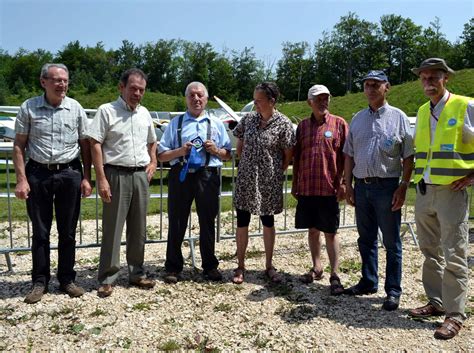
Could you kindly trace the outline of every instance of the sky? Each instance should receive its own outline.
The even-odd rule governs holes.
[[[42,48],[55,54],[71,41],[79,40],[82,46],[94,46],[101,41],[106,49],[118,49],[125,39],[138,45],[163,39],[180,39],[198,42],[208,42],[219,52],[234,50],[240,51],[247,47],[253,47],[257,57],[267,63],[278,60],[281,55],[282,43],[306,41],[312,45],[320,39],[324,31],[330,32],[341,17],[353,11],[362,19],[377,23],[382,15],[391,14],[401,15],[426,28],[436,16],[440,18],[443,32],[450,41],[456,41],[462,33],[464,24],[474,17],[474,0],[370,0],[366,1],[344,0],[272,0],[202,0],[127,0],[0,0],[0,48],[12,55],[21,47],[30,51]]]

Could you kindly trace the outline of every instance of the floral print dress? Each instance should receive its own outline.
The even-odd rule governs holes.
[[[283,209],[283,192],[284,172],[282,168],[283,164],[284,150],[291,148],[295,145],[295,133],[291,121],[284,115],[276,110],[264,127],[260,127],[261,115],[255,111],[244,116],[233,131],[234,136],[243,140],[243,148],[238,166],[238,171],[234,195],[234,206],[238,209],[244,210],[256,215],[271,215],[281,213]]]

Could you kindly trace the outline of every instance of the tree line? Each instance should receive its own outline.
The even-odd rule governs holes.
[[[62,62],[70,69],[71,90],[82,90],[90,95],[105,87],[116,86],[121,73],[131,67],[138,67],[149,75],[148,89],[172,95],[182,95],[185,87],[190,81],[196,80],[204,83],[212,95],[216,95],[226,100],[243,102],[252,99],[253,89],[257,83],[266,80],[276,81],[280,88],[284,100],[291,101],[304,100],[306,90],[314,83],[324,83],[335,96],[349,92],[361,91],[361,77],[371,69],[384,69],[393,85],[415,79],[410,70],[427,57],[444,57],[453,69],[474,68],[474,17],[464,24],[464,30],[455,42],[450,42],[442,31],[441,20],[436,17],[426,29],[417,25],[410,19],[395,14],[383,15],[378,24],[361,19],[352,11],[341,18],[331,31],[324,32],[322,38],[311,45],[307,42],[282,42],[282,56],[278,61],[257,59],[253,47],[247,47],[240,51],[232,50],[216,51],[210,43],[201,43],[175,39],[135,44],[125,39],[119,48],[106,50],[102,41],[91,47],[81,45],[79,41],[70,42],[55,54],[42,49],[31,51],[21,49],[12,55],[0,48],[0,105],[8,104],[8,96],[15,95],[25,98],[41,90],[38,79],[41,66],[47,62]]]

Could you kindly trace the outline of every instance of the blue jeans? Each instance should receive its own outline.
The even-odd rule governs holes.
[[[359,250],[362,260],[362,277],[359,283],[360,288],[369,290],[378,288],[378,241],[377,236],[379,227],[383,235],[383,241],[386,251],[386,269],[385,292],[389,295],[397,297],[401,295],[402,248],[400,236],[401,210],[395,211],[391,211],[393,195],[399,184],[398,178],[386,178],[370,184],[366,184],[362,181],[356,180],[355,187],[355,208],[357,228],[359,235],[358,242]]]

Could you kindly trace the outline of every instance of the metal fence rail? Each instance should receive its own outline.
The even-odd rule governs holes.
[[[12,176],[10,172],[11,163],[11,148],[0,148],[0,152],[5,153],[6,157],[4,164],[6,172],[6,192],[0,192],[0,198],[7,198],[8,241],[0,245],[0,254],[5,254],[8,271],[12,270],[10,253],[15,252],[31,251],[31,239],[32,233],[30,223],[26,214],[26,205],[24,210],[24,214],[27,231],[26,239],[21,240],[15,238],[12,210],[12,201],[15,197],[11,184]],[[233,197],[233,188],[236,176],[236,166],[235,153],[233,153],[230,165],[222,168],[223,171],[230,171],[232,191],[222,191],[222,172],[221,176],[221,187],[219,201],[219,211],[216,222],[216,238],[218,242],[222,240],[235,239],[236,221],[233,206],[230,218],[222,219],[222,199]],[[93,241],[90,234],[84,234],[82,219],[82,210],[77,229],[78,240],[75,248],[83,248],[100,247],[100,237],[101,229],[99,219],[99,209],[101,202],[97,192],[88,198],[95,200],[95,227]],[[165,172],[169,169],[160,164],[158,172],[160,182],[159,187],[159,193],[150,194],[151,201],[159,202],[159,239],[152,239],[147,236],[146,244],[163,243],[167,241],[163,234],[163,209],[164,203],[168,196],[164,191],[163,181]],[[284,194],[283,227],[276,230],[276,234],[292,234],[307,231],[300,229],[296,229],[292,226],[294,222],[289,213],[289,201],[291,186],[286,172],[283,190]],[[406,204],[402,211],[402,223],[408,227],[403,234],[409,232],[415,245],[419,245],[413,228],[414,220],[413,216],[409,214]],[[341,206],[341,222],[340,229],[356,228],[354,221],[348,221],[351,211],[344,202]],[[195,242],[198,238],[198,234],[193,234],[190,225],[185,241],[189,242],[192,263],[195,267]],[[263,236],[261,223],[257,232],[248,235],[253,236]],[[227,235],[223,230],[225,226],[230,226],[231,231]],[[52,243],[50,249],[57,249],[57,245]],[[192,212],[189,221],[189,226],[193,220]],[[382,244],[381,234],[379,231],[379,239]]]

